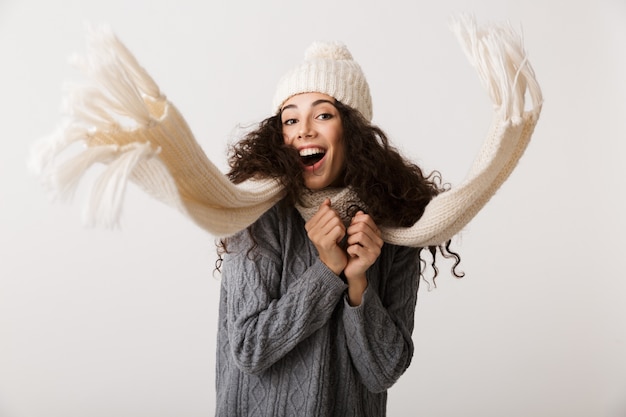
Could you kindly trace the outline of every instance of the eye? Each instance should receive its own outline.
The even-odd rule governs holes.
[[[284,121],[283,122],[284,125],[292,125],[296,123],[297,121],[298,120],[291,118],[293,119],[287,119]]]
[[[333,116],[332,114],[328,113],[323,113],[317,116],[317,118],[321,120],[327,120],[332,118]]]

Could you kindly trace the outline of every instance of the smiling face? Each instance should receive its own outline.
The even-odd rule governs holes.
[[[322,93],[303,93],[294,96],[285,101],[281,111],[282,130],[285,143],[295,148],[299,151],[304,172],[304,179],[306,187],[313,190],[319,190],[331,186],[343,186],[342,175],[345,163],[345,149],[342,137],[342,124],[339,112],[335,106],[335,99]]]

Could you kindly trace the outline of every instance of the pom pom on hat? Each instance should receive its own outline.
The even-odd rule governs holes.
[[[279,112],[284,102],[291,97],[299,93],[316,92],[326,94],[333,97],[340,102],[357,110],[370,122],[372,118],[372,102],[368,84],[360,67],[353,58],[346,46],[340,42],[315,42],[305,51],[305,60],[282,77],[278,84],[273,102],[274,111]]]
[[[353,60],[353,57],[345,45],[339,42],[313,42],[305,52],[305,61],[311,61],[317,59],[344,60]]]

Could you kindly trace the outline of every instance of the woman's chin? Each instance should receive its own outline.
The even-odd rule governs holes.
[[[324,181],[320,181],[320,179],[306,180],[305,178],[305,186],[309,189],[315,191],[321,190],[328,187],[329,185],[328,183]]]

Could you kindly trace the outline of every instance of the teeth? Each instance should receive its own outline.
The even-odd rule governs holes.
[[[307,148],[300,150],[299,154],[303,157],[316,155],[319,154],[325,154],[325,150],[324,150],[320,148]]]

